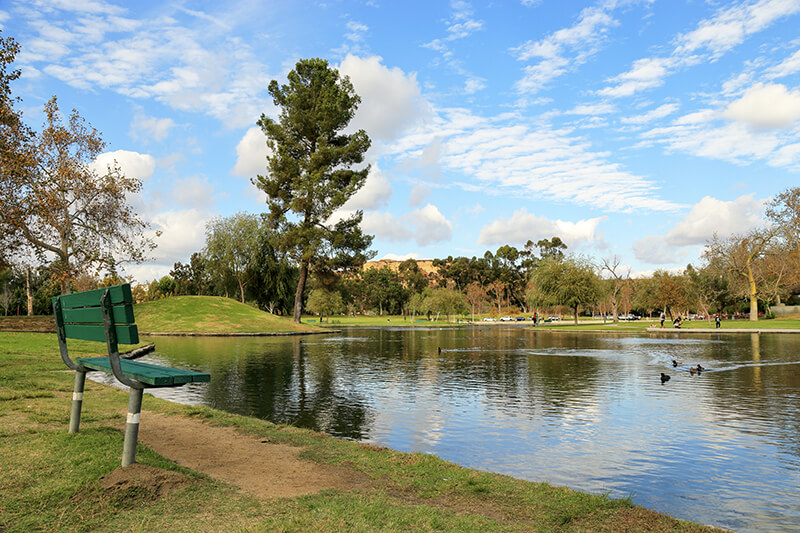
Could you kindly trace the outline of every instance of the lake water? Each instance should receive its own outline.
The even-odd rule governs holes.
[[[800,531],[800,334],[699,334],[679,337],[658,333],[639,336],[537,331],[516,326],[454,329],[348,328],[337,334],[296,337],[227,338],[154,338],[158,351],[142,360],[211,372],[212,383],[156,391],[159,396],[323,431],[334,436],[383,445],[399,450],[430,453],[465,466],[596,493],[608,491],[615,497],[632,496],[635,503],[673,516],[741,531]],[[699,376],[690,375],[687,368],[699,364],[708,369]],[[660,372],[672,377],[662,385]],[[672,358],[683,364],[673,369]]]

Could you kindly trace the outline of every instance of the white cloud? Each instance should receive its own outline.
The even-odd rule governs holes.
[[[680,263],[686,256],[687,252],[683,249],[672,246],[665,242],[663,236],[654,235],[650,235],[636,241],[632,247],[636,258],[640,260],[648,263],[657,265],[662,264],[673,264]]]
[[[800,169],[794,165],[800,164],[800,142],[783,146],[772,154],[769,160],[769,164],[773,166],[780,167],[784,166],[793,168],[796,170],[800,170]]]
[[[392,196],[392,188],[390,183],[385,174],[380,170],[376,164],[373,164],[363,186],[346,202],[342,209],[349,210],[368,209],[366,210],[376,209],[386,204]]]
[[[177,260],[186,260],[192,253],[202,249],[205,242],[205,225],[212,217],[210,213],[197,209],[185,209],[187,210],[162,212],[153,216],[151,220],[151,229],[154,235],[156,231],[161,231],[162,235],[154,239],[158,245],[153,254],[156,264],[170,264]]]
[[[214,187],[204,178],[193,176],[185,178],[178,178],[173,183],[172,196],[180,205],[197,209],[210,209],[215,203]]]
[[[475,77],[471,77],[466,80],[464,88],[464,92],[467,94],[473,94],[482,90],[486,88],[486,80],[483,78]]]
[[[252,124],[261,112],[271,110],[272,106],[264,91],[271,78],[258,57],[247,43],[236,37],[221,38],[219,31],[208,31],[208,26],[182,25],[175,17],[165,16],[135,20],[122,18],[112,13],[122,12],[122,8],[106,9],[92,9],[93,2],[85,2],[77,11],[91,11],[93,15],[76,17],[54,24],[46,9],[25,11],[29,24],[40,33],[29,41],[35,44],[20,58],[27,70],[29,65],[75,87],[86,90],[107,89],[136,100],[155,99],[177,110],[205,113],[218,119],[230,128]]]
[[[459,23],[453,24],[447,28],[448,38],[450,40],[460,39],[468,36],[476,31],[483,29],[483,23],[484,22],[470,19]]]
[[[442,214],[437,207],[431,204],[427,204],[426,206],[410,213],[403,218],[416,229],[416,242],[421,246],[449,240],[452,236],[452,225]]]
[[[747,37],[764,29],[779,19],[800,12],[800,4],[794,0],[761,0],[757,2],[748,1],[720,9],[713,18],[701,21],[696,29],[678,37],[678,45],[674,51],[678,54],[692,54],[703,48],[708,51],[712,59],[717,58],[734,47],[742,43]]]
[[[156,249],[151,253],[152,260],[146,263],[138,265],[127,265],[123,268],[127,276],[140,283],[160,278],[168,274],[176,261],[187,262],[192,253],[200,251],[205,243],[205,225],[212,217],[211,213],[198,209],[185,209],[187,210],[161,212],[153,216],[150,220],[151,227],[147,234],[148,237],[153,238],[157,245]],[[155,236],[157,231],[163,232],[159,237]]]
[[[113,152],[106,152],[99,155],[92,164],[93,169],[101,175],[106,173],[109,166],[113,166],[115,161],[120,167],[124,175],[145,181],[153,175],[155,168],[155,159],[150,154],[142,154],[132,151],[118,150]]]
[[[766,72],[767,76],[772,79],[784,77],[800,72],[800,49],[777,65],[768,69]]]
[[[648,123],[665,117],[675,112],[679,108],[678,104],[670,103],[672,104],[664,104],[646,113],[640,115],[629,117],[620,118],[622,123],[639,125]]]
[[[765,29],[781,18],[792,15],[800,11],[800,4],[795,0],[761,0],[756,2],[745,1],[732,5],[727,3],[711,17],[700,22],[694,30],[678,35],[675,39],[675,48],[669,56],[642,58],[635,61],[630,70],[608,80],[613,83],[598,92],[602,95],[612,97],[630,96],[640,91],[660,86],[664,83],[665,78],[680,68],[714,61],[755,33]]]
[[[642,134],[641,137],[649,142],[662,144],[670,150],[682,151],[706,158],[723,160],[738,164],[747,164],[753,160],[771,158],[781,143],[780,139],[772,133],[754,131],[743,124],[736,122],[721,126],[717,126],[709,120],[713,114],[697,113],[677,121],[673,126],[653,129]]]
[[[409,196],[409,207],[416,207],[422,204],[424,200],[428,197],[430,193],[430,189],[423,185],[416,185],[412,190]]]
[[[510,243],[515,244],[523,244],[530,240],[534,241],[555,236],[560,237],[570,248],[574,248],[581,244],[589,242],[602,244],[603,236],[598,226],[607,217],[600,217],[572,222],[560,220],[552,220],[529,213],[523,208],[514,212],[509,219],[502,218],[494,221],[482,228],[478,238],[478,244],[493,245]]]
[[[101,1],[87,0],[52,0],[48,3],[51,7],[67,11],[72,11],[80,13],[105,14],[120,14],[124,13],[124,9],[120,7]]]
[[[399,135],[425,118],[429,113],[429,104],[423,99],[414,73],[408,75],[398,68],[388,68],[381,63],[382,59],[376,56],[365,58],[348,55],[339,66],[340,74],[349,76],[356,92],[361,98],[361,103],[350,125],[352,129],[364,129],[373,140],[392,141]]]
[[[616,107],[607,103],[600,103],[596,104],[584,104],[575,106],[574,108],[566,112],[566,114],[582,115],[595,116],[608,114],[616,112]]]
[[[373,234],[380,239],[392,242],[398,242],[412,239],[414,235],[411,227],[404,221],[390,213],[371,212],[365,214],[361,224],[362,230],[368,234]]]
[[[519,124],[514,117],[485,119],[461,110],[445,110],[431,128],[403,139],[390,149],[395,152],[406,155],[413,161],[431,141],[438,139],[442,167],[468,177],[470,181],[457,184],[469,190],[478,190],[490,194],[505,194],[510,192],[516,197],[544,198],[591,206],[598,209],[626,211],[636,208],[661,211],[675,210],[679,205],[657,198],[657,187],[654,183],[627,172],[618,164],[607,161],[606,154],[592,152],[588,143],[565,129],[557,130],[542,124]]]
[[[715,232],[721,236],[725,236],[736,233],[743,233],[763,223],[762,215],[764,207],[764,201],[755,199],[753,193],[729,202],[723,201],[707,196],[694,205],[687,216],[679,222],[666,235],[665,239],[668,244],[675,246],[682,246],[702,244],[711,239]]]
[[[644,58],[635,61],[629,71],[612,78],[609,81],[618,83],[616,85],[607,87],[598,91],[598,94],[610,97],[619,97],[630,96],[640,91],[662,85],[664,79],[669,73],[671,68],[675,66],[677,62],[668,58]]]
[[[266,141],[266,137],[263,132],[259,127],[251,127],[247,131],[236,147],[237,160],[232,172],[236,175],[249,178],[265,174],[266,170],[266,158],[271,153]]]
[[[511,50],[520,61],[536,60],[536,64],[524,66],[524,76],[515,85],[518,92],[531,94],[540,90],[554,79],[586,62],[597,50],[609,28],[619,24],[601,7],[590,7],[582,10],[577,21],[573,26],[556,31],[538,41],[529,41]],[[607,8],[614,8],[611,4]]]
[[[169,118],[162,118],[150,117],[142,115],[138,115],[134,119],[131,125],[130,134],[136,140],[147,140],[152,139],[156,141],[162,141],[168,137],[170,129],[175,126],[175,122]]]
[[[365,214],[361,227],[366,233],[375,234],[377,238],[393,242],[400,242],[414,239],[420,247],[448,240],[452,237],[452,225],[433,204],[428,204],[422,208],[398,217],[392,214],[374,212]]]
[[[483,21],[472,19],[474,13],[471,6],[468,2],[461,0],[455,0],[450,3],[453,12],[447,29],[448,35],[446,40],[454,40],[461,39],[483,28]]]
[[[486,210],[481,204],[477,203],[473,206],[468,208],[463,209],[466,210],[464,211],[470,214],[477,215],[485,211]]]
[[[765,201],[755,199],[753,193],[739,197],[733,201],[722,201],[707,195],[694,205],[688,214],[663,236],[651,235],[638,240],[632,246],[637,259],[653,264],[676,264],[687,255],[687,247],[703,245],[714,237],[715,233],[722,237],[745,232],[764,223],[762,217]]]
[[[756,129],[781,129],[791,127],[800,117],[800,90],[789,90],[783,84],[766,84],[758,83],[748,89],[740,99],[730,103],[724,113],[725,117],[743,122]]]

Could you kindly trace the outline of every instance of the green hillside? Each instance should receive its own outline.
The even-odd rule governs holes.
[[[234,333],[319,331],[319,328],[295,324],[288,318],[278,317],[224,297],[198,296],[176,296],[155,301],[136,304],[134,310],[137,324],[140,332],[165,332]]]

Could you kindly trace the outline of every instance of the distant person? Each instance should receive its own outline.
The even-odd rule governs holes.
[[[663,328],[666,317],[665,313],[662,311],[660,314],[660,327]]]
[[[719,329],[721,326],[721,318],[719,313],[715,314],[715,324],[717,329]]]
[[[533,320],[534,326],[535,328],[537,326],[538,316],[539,315],[535,312],[533,316]]]
[[[680,315],[673,320],[673,327],[678,329],[681,327],[682,323],[682,319]]]

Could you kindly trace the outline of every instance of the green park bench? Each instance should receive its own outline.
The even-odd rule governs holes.
[[[117,344],[135,344],[139,342],[138,330],[134,320],[132,292],[129,283],[106,288],[54,297],[53,306],[61,357],[65,364],[76,372],[73,393],[69,432],[77,433],[79,428],[86,373],[92,371],[100,371],[112,374],[120,382],[130,388],[128,411],[123,449],[122,466],[127,466],[135,462],[135,458],[143,392],[144,388],[175,387],[194,382],[210,382],[209,374],[154,365],[120,358]],[[103,342],[107,344],[108,356],[70,359],[65,341],[69,338]]]

